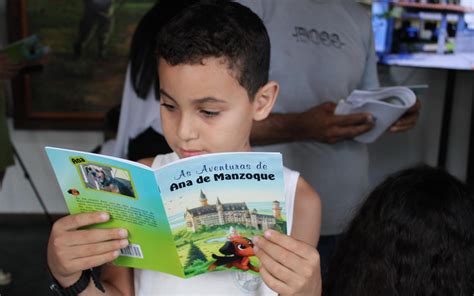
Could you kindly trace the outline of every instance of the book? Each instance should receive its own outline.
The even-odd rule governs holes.
[[[409,87],[396,86],[394,87],[386,87],[374,90],[354,90],[345,100],[340,100],[335,110],[335,115],[344,115],[363,112],[372,114],[374,121],[374,127],[370,130],[354,138],[354,140],[364,143],[372,143],[380,136],[394,123],[410,108],[416,103],[416,95]]]
[[[36,35],[33,35],[17,41],[1,49],[0,48],[0,53],[6,54],[9,59],[14,63],[31,62],[35,61],[41,58],[49,52],[49,48],[41,45],[37,36]]]
[[[135,162],[103,155],[51,147],[45,148],[70,214],[100,211],[109,212],[111,219],[107,222],[85,228],[127,228],[130,245],[120,251],[120,256],[113,262],[117,265],[158,271],[186,278],[207,272],[232,269],[258,274],[259,260],[254,256],[251,238],[256,235],[260,235],[267,229],[273,229],[283,233],[287,232],[282,158],[280,153],[248,152],[209,154],[182,159],[156,169]]]

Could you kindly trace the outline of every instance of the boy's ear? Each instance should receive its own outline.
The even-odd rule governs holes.
[[[259,90],[256,94],[254,98],[253,104],[254,108],[254,120],[259,121],[263,120],[270,114],[279,92],[279,86],[277,82],[273,81],[269,81],[263,86]]]

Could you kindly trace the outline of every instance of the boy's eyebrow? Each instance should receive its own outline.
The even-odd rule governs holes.
[[[205,97],[203,98],[196,99],[192,101],[192,104],[195,105],[207,103],[228,103],[224,100],[212,97]],[[176,102],[176,101],[172,96],[167,93],[162,89],[160,89],[160,93],[170,99]]]
[[[211,97],[206,97],[202,98],[193,100],[192,104],[197,105],[207,103],[228,103],[225,101],[217,98]]]
[[[162,89],[160,89],[160,93],[163,95],[176,102],[176,101],[172,96],[167,93]]]

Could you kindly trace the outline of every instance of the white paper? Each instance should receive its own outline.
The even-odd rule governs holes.
[[[381,135],[411,107],[416,103],[416,96],[413,91],[406,87],[387,87],[370,91],[354,90],[348,98],[339,102],[335,110],[335,114],[340,115],[344,115],[356,113],[371,113],[374,119],[374,128],[369,131],[354,138],[354,140],[364,143],[369,143],[373,142]]]

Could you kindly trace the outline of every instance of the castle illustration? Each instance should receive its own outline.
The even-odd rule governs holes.
[[[186,223],[187,229],[194,232],[198,231],[203,226],[207,226],[222,225],[232,223],[239,224],[254,228],[263,231],[267,229],[272,228],[276,225],[277,219],[281,219],[281,213],[282,209],[278,201],[273,201],[273,215],[269,215],[259,214],[256,209],[249,210],[245,202],[237,203],[222,203],[217,196],[217,203],[213,205],[208,204],[207,196],[201,190],[200,197],[200,207],[190,209],[186,208],[184,216]]]

